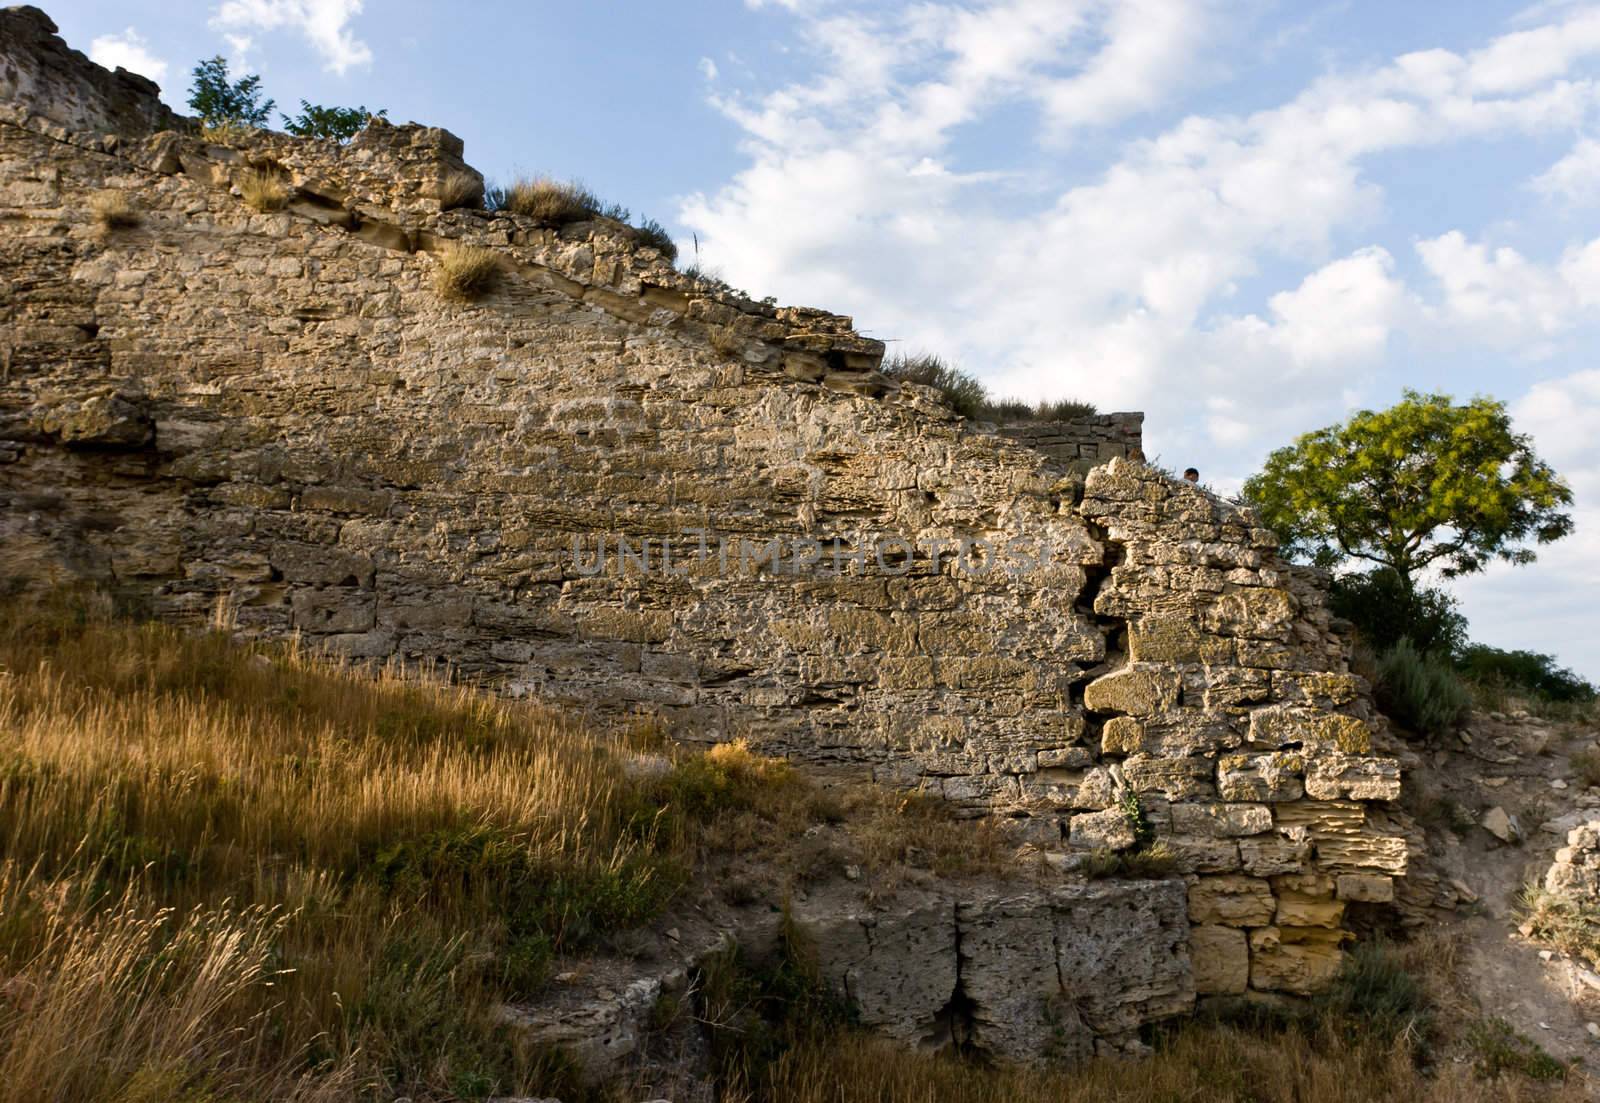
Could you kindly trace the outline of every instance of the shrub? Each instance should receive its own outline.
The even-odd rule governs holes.
[[[675,262],[678,254],[677,246],[668,232],[661,224],[652,219],[644,218],[637,228],[640,244],[657,249],[669,263]]]
[[[108,190],[97,193],[90,202],[90,208],[99,226],[107,231],[137,227],[142,219],[123,191]]]
[[[435,279],[435,287],[438,294],[449,301],[470,302],[479,299],[493,287],[500,270],[498,255],[493,250],[476,246],[455,244],[445,250],[440,257]]]
[[[901,381],[929,386],[938,390],[956,414],[969,418],[978,416],[989,398],[982,383],[973,376],[961,371],[937,356],[927,355],[909,357],[897,355],[884,363],[882,370],[884,374]]]
[[[1403,638],[1377,660],[1378,681],[1376,692],[1379,703],[1387,715],[1414,732],[1431,735],[1443,734],[1455,728],[1471,708],[1471,696],[1448,662],[1440,657],[1421,654],[1409,639]]]
[[[481,178],[472,173],[458,170],[447,174],[435,185],[434,196],[440,203],[443,210],[462,208],[475,208],[485,205],[486,197],[485,186]]]
[[[256,210],[265,213],[280,210],[287,204],[289,195],[288,186],[282,175],[270,170],[254,169],[245,173],[239,184],[239,190],[246,204]]]
[[[939,390],[954,411],[964,417],[997,422],[1068,420],[1095,415],[1097,409],[1091,404],[1073,400],[1044,401],[1031,403],[1018,399],[994,400],[977,378],[956,368],[936,355],[907,356],[898,354],[884,361],[881,369],[884,374],[901,381],[931,386]]]
[[[1557,667],[1553,656],[1522,650],[1507,651],[1481,644],[1473,644],[1463,649],[1456,665],[1465,677],[1495,689],[1515,691],[1531,694],[1548,701],[1564,703],[1584,703],[1596,700],[1596,687],[1569,669]]]
[[[545,177],[516,180],[509,188],[495,188],[494,207],[556,226],[591,219],[603,213],[599,198],[579,183],[559,181]]]
[[[1548,891],[1534,883],[1524,890],[1520,903],[1520,930],[1527,938],[1553,947],[1565,954],[1582,959],[1592,967],[1600,967],[1600,909],[1593,904]]]
[[[1423,1048],[1431,1033],[1432,1013],[1427,993],[1396,952],[1383,942],[1363,942],[1345,957],[1333,981],[1314,1001],[1314,1009],[1326,1019],[1390,1045],[1403,1037],[1413,1049]]]
[[[1592,746],[1579,751],[1571,756],[1570,762],[1578,778],[1588,787],[1600,786],[1600,749]]]
[[[1335,577],[1331,588],[1330,607],[1335,614],[1352,622],[1364,643],[1376,653],[1386,652],[1408,639],[1418,653],[1452,656],[1464,646],[1467,620],[1458,612],[1455,599],[1444,590],[1422,587],[1410,588],[1395,570],[1381,567],[1368,572]]]
[[[352,108],[313,105],[302,98],[300,115],[296,117],[282,115],[286,131],[298,137],[331,140],[342,143],[349,140],[366,127],[370,117],[384,118],[387,114],[386,109],[370,112],[363,106]]]
[[[1519,1073],[1535,1081],[1547,1081],[1566,1078],[1567,1068],[1530,1039],[1516,1030],[1502,1018],[1488,1018],[1474,1025],[1470,1030],[1468,1041],[1476,1053],[1475,1070],[1485,1079],[1495,1079],[1508,1072]]]

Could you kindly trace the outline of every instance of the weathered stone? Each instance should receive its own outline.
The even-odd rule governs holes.
[[[1137,840],[1133,826],[1120,808],[1114,807],[1095,812],[1075,815],[1070,819],[1070,841],[1075,848],[1086,849],[1105,849],[1119,851],[1131,848]]]
[[[1400,769],[1396,759],[1324,753],[1306,758],[1305,794],[1315,799],[1396,800],[1400,795]]]
[[[1337,878],[1337,894],[1340,900],[1363,902],[1388,903],[1394,899],[1394,883],[1391,877],[1375,875],[1355,874],[1340,874]]]
[[[1226,875],[1203,878],[1188,888],[1189,921],[1196,924],[1219,924],[1232,927],[1262,927],[1272,922],[1276,907],[1270,884],[1266,880],[1234,875]]]
[[[1340,945],[1343,940],[1343,933],[1319,928],[1289,928],[1268,927],[1250,932],[1251,962],[1251,987],[1258,990],[1287,992],[1309,996],[1325,987],[1338,971],[1341,963]]]
[[[1271,706],[1255,710],[1250,716],[1249,741],[1251,745],[1266,748],[1300,747],[1310,756],[1313,752],[1334,751],[1350,754],[1367,754],[1371,748],[1371,733],[1368,724],[1359,718],[1317,709],[1292,706]]]
[[[1250,964],[1248,937],[1245,931],[1233,927],[1211,924],[1201,924],[1190,928],[1190,953],[1196,993],[1200,995],[1243,994],[1249,986]]]
[[[1294,838],[1279,834],[1271,834],[1239,840],[1240,857],[1243,870],[1254,876],[1266,877],[1294,872],[1306,868],[1310,858],[1310,843],[1306,837]]]
[[[1212,663],[1226,661],[1232,657],[1231,642],[1203,632],[1188,618],[1147,616],[1130,623],[1128,641],[1130,662]]]
[[[1099,712],[1119,712],[1134,716],[1151,716],[1170,708],[1177,700],[1180,682],[1177,673],[1157,668],[1125,668],[1095,680],[1086,687],[1084,697],[1085,708]]]
[[[1516,818],[1510,815],[1501,806],[1495,806],[1485,812],[1480,822],[1483,828],[1496,838],[1504,842],[1520,841],[1522,833]]]
[[[1296,752],[1281,752],[1269,754],[1230,755],[1218,760],[1217,785],[1220,796],[1229,801],[1294,801],[1305,795],[1301,776],[1306,770],[1306,757]]]
[[[1264,804],[1236,804],[1212,802],[1208,803],[1179,803],[1172,807],[1173,828],[1176,833],[1220,837],[1250,836],[1270,830],[1273,825],[1272,811]]]

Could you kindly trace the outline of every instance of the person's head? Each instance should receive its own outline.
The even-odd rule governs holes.
[[[1183,472],[1183,478],[1192,483],[1198,483],[1199,479],[1199,473],[1196,468],[1190,467]]]

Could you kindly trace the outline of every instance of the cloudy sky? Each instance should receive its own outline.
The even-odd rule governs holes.
[[[466,139],[468,159],[495,179],[533,171],[580,177],[603,196],[666,223],[685,251],[753,293],[853,314],[864,333],[953,358],[1007,396],[1090,399],[1104,409],[1145,409],[1148,452],[1231,492],[1271,449],[1362,406],[1389,405],[1405,387],[1501,397],[1579,495],[1579,531],[1528,568],[1496,570],[1455,585],[1479,640],[1548,652],[1600,679],[1600,217],[1600,4],[1282,0],[927,0],[906,4],[844,0],[591,0],[456,4],[363,0],[45,0],[71,44],[155,78],[180,108],[194,60],[222,52],[281,102],[358,103],[449,128]]]

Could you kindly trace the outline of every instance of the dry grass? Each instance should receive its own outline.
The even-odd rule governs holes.
[[[1600,786],[1600,748],[1592,746],[1581,749],[1570,756],[1570,762],[1575,773],[1585,786],[1590,787]]]
[[[1367,1103],[1380,1100],[1410,1103],[1513,1103],[1584,1099],[1576,1083],[1557,1087],[1513,1077],[1485,1081],[1466,1065],[1449,1065],[1433,1077],[1420,1073],[1407,1046],[1352,1043],[1333,1033],[1318,1035],[1295,1031],[1263,1037],[1258,1031],[1222,1027],[1193,1027],[1179,1033],[1147,1060],[1098,1059],[1070,1069],[990,1069],[948,1058],[916,1054],[858,1037],[798,1047],[778,1061],[766,1099],[774,1103],[1072,1103]]]
[[[434,186],[434,197],[440,202],[442,210],[450,210],[460,208],[478,208],[482,206],[484,195],[484,185],[481,178],[472,173],[461,171],[454,171],[447,174]]]
[[[585,953],[662,914],[702,862],[748,860],[766,871],[762,899],[781,900],[786,878],[804,875],[806,829],[860,815],[851,843],[853,861],[951,866],[989,860],[975,833],[956,830],[938,807],[865,789],[819,792],[790,767],[732,743],[694,754],[658,745],[652,769],[638,769],[638,740],[606,736],[537,706],[403,674],[349,669],[300,650],[236,645],[223,636],[112,622],[95,601],[68,600],[48,610],[0,608],[0,1078],[8,1103],[72,1100],[451,1098],[547,1091],[540,1055],[523,1052],[493,1017],[496,1005],[536,993],[562,955]]]
[[[246,172],[241,178],[238,185],[240,193],[245,203],[257,212],[268,213],[280,210],[287,205],[289,194],[288,185],[282,174],[268,170],[253,169]]]
[[[90,209],[99,227],[108,232],[137,227],[141,221],[140,215],[125,192],[114,190],[106,190],[97,193],[90,201]]]
[[[578,183],[560,181],[547,177],[534,177],[518,180],[505,189],[499,203],[504,209],[548,224],[559,225],[591,219],[602,212],[602,206],[596,195]]]
[[[476,246],[455,244],[450,246],[441,253],[435,277],[435,290],[442,298],[457,302],[472,302],[482,297],[492,289],[500,274],[500,261],[497,253],[490,249]]]
[[[1600,909],[1546,890],[1535,883],[1525,888],[1521,902],[1522,922],[1520,926],[1525,936],[1587,962],[1591,967],[1600,968]]]

